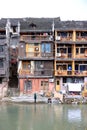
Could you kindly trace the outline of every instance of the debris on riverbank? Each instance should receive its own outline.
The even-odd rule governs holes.
[[[87,98],[77,97],[72,97],[70,96],[69,98],[69,96],[63,99],[65,100],[62,102],[61,103],[60,99],[52,97],[51,96],[50,101],[49,103],[49,98],[47,97],[42,97],[38,95],[37,98],[36,103],[44,103],[48,104],[46,103],[55,104],[87,104]],[[33,96],[19,96],[17,97],[5,97],[1,99],[0,98],[0,102],[17,103],[30,103],[30,104],[34,103],[34,99]]]

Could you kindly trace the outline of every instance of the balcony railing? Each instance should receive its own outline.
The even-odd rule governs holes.
[[[83,54],[78,54],[74,57],[80,59],[83,58],[81,59],[87,58],[87,54],[85,53]]]
[[[53,39],[52,35],[26,35],[28,36],[24,35],[20,37],[20,40],[27,41],[28,40],[32,41],[30,40],[38,40],[36,41],[40,40],[42,41],[45,40],[53,40]]]
[[[56,36],[56,41],[73,41],[73,37],[72,36],[66,37],[68,36]]]
[[[76,41],[87,41],[87,36],[76,36]]]
[[[56,56],[58,58],[73,58],[72,53],[57,53]]]
[[[87,76],[87,70],[83,71],[77,70],[79,71],[75,70],[75,71],[70,70],[72,71],[64,70],[56,70],[55,72],[55,76]]]
[[[71,58],[82,59],[80,58],[84,59],[87,58],[87,54],[85,53],[80,54],[76,54],[75,56],[71,53],[56,53],[56,58],[69,58],[67,59]]]
[[[41,57],[49,58],[53,58],[53,52],[48,53],[36,51],[34,52],[25,52],[25,54],[21,56],[20,54],[19,57],[22,58],[24,57],[25,58],[32,58],[30,57],[35,58],[43,58]]]
[[[53,76],[53,70],[51,69],[45,69],[41,70],[43,69],[35,70],[28,70],[20,69],[19,74],[19,76]]]

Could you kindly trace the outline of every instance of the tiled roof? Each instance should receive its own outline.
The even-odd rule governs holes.
[[[74,29],[81,30],[79,29],[87,30],[87,21],[61,21],[59,17],[57,18],[11,18],[10,20],[12,25],[15,26],[16,26],[19,20],[20,24],[21,31],[36,31],[34,30],[39,31],[44,31],[46,30],[51,31],[52,29],[52,24],[54,19],[55,29],[63,30],[67,30],[67,29],[71,30]],[[0,21],[0,29],[5,29],[6,24],[7,20],[6,18],[2,18]]]

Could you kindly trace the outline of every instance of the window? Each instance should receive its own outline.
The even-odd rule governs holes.
[[[85,52],[85,48],[80,48],[80,53],[84,53]]]
[[[15,34],[16,30],[16,27],[13,27],[13,31]]]
[[[80,53],[80,54],[84,54],[85,52],[85,48],[76,48],[76,55]]]
[[[34,46],[39,46],[39,43],[34,43]]]
[[[57,85],[59,85],[59,80],[57,80]]]
[[[63,48],[63,52],[66,53],[67,53],[67,48]]]
[[[79,54],[79,48],[76,48],[76,55]]]
[[[40,48],[42,48],[42,52],[49,53],[51,52],[51,44],[49,43],[42,43],[42,47]]]
[[[87,36],[87,32],[81,32],[81,36],[84,36],[82,37]]]
[[[80,36],[80,32],[76,32],[76,36],[79,37]]]
[[[44,61],[36,61],[35,63],[35,67],[36,71],[38,69],[43,69],[44,67]]]
[[[67,37],[67,32],[61,32],[61,36],[63,37]]]
[[[87,69],[87,64],[82,64],[84,65],[80,65],[80,71],[86,71]]]
[[[2,84],[2,78],[0,78],[0,84]]]
[[[49,83],[47,82],[49,81],[41,81],[41,90],[48,90]]]
[[[0,52],[3,52],[3,46],[0,46]]]
[[[31,64],[28,62],[23,62],[23,69],[30,69],[31,68]]]
[[[0,68],[4,68],[2,67],[4,66],[3,59],[0,59]]]
[[[24,90],[27,91],[33,90],[32,89],[32,82],[28,80],[25,81]]]
[[[65,78],[63,78],[63,83],[67,83],[67,79]]]
[[[67,53],[67,48],[57,48],[57,53]]]

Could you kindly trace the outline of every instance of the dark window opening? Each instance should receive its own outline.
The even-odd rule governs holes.
[[[76,48],[76,55],[79,54],[79,48]]]
[[[67,53],[67,48],[57,48],[57,53]]]
[[[86,71],[87,69],[87,64],[82,64],[84,65],[80,65],[80,71]]]
[[[0,52],[3,52],[3,46],[0,46]]]
[[[76,34],[77,37],[81,35],[80,34],[78,31]]]
[[[33,28],[36,27],[36,24],[32,23],[29,25],[29,26]]]
[[[34,46],[39,46],[39,43],[34,43]]]
[[[80,53],[85,53],[85,48],[80,48]]]
[[[28,80],[27,81],[26,79],[25,84],[24,90],[27,91],[32,90],[32,82]]]
[[[75,70],[78,70],[78,65],[75,65]]]
[[[81,32],[81,36],[84,36],[82,37],[87,36],[87,32]]]
[[[4,68],[2,67],[4,66],[3,59],[0,59],[0,68]]]
[[[67,32],[61,32],[61,36],[63,37],[67,37]]]
[[[63,83],[66,83],[67,82],[66,78],[63,78]]]
[[[0,84],[2,84],[2,78],[0,78]]]
[[[59,80],[57,80],[57,85],[59,85]]]
[[[13,26],[13,31],[15,34],[16,30],[16,26]]]

